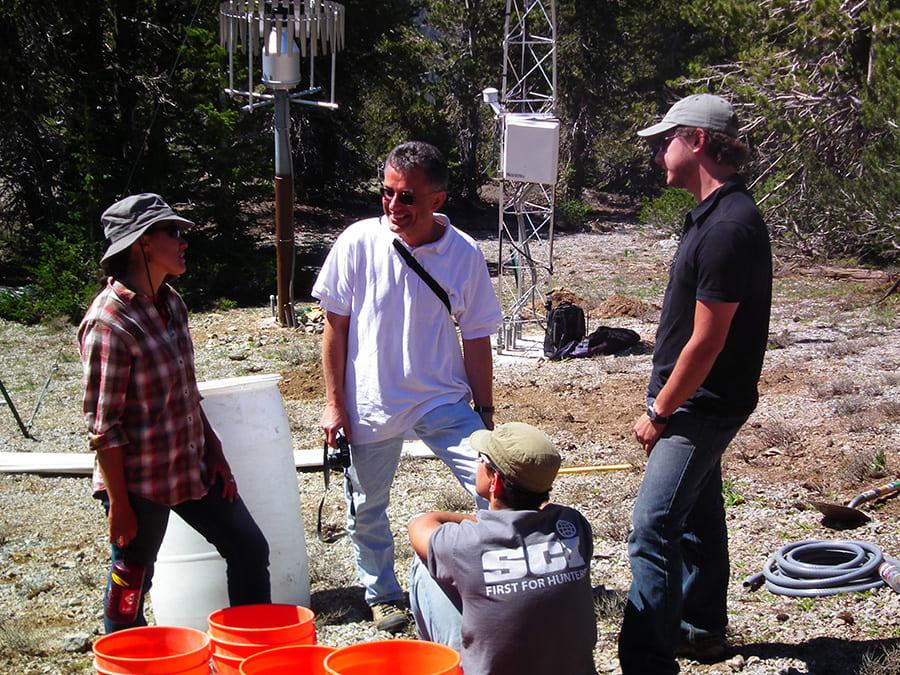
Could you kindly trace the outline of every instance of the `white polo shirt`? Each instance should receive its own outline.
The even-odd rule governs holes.
[[[345,384],[345,397],[354,443],[367,443],[399,436],[409,430],[422,415],[439,406],[471,398],[459,340],[490,336],[496,332],[502,316],[482,252],[472,238],[452,227],[446,215],[434,214],[435,219],[444,226],[444,233],[438,241],[408,250],[450,296],[452,319],[443,303],[391,245],[395,236],[384,217],[361,220],[348,227],[337,239],[313,285],[312,294],[326,311],[350,317]]]

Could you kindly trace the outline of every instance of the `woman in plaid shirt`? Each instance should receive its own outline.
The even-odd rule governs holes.
[[[125,198],[111,206],[100,218],[110,245],[100,263],[108,279],[81,322],[78,337],[84,372],[84,414],[96,460],[92,482],[95,497],[101,500],[107,512],[113,563],[120,558],[145,565],[144,593],[150,588],[156,558],[171,509],[214,545],[227,563],[227,585],[231,605],[269,603],[268,543],[240,498],[221,444],[200,406],[186,306],[167,281],[185,273],[185,242],[180,232],[193,223],[177,215],[158,195],[146,193]],[[103,617],[107,633],[145,623],[142,598],[135,621],[124,625]]]

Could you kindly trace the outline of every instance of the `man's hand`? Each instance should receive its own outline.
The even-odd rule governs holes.
[[[643,414],[637,420],[634,427],[634,431],[636,439],[643,449],[648,457],[663,431],[666,425],[652,423],[647,415]]]
[[[493,418],[494,414],[492,411],[484,411],[479,414],[487,430],[494,430],[494,422]]]
[[[408,525],[408,531],[410,542],[414,551],[423,561],[427,561],[429,540],[434,531],[444,523],[459,523],[465,520],[477,521],[476,517],[468,514],[449,512],[434,511],[418,515],[411,520]]]
[[[351,442],[349,420],[345,409],[341,406],[335,403],[326,403],[320,419],[320,426],[325,434],[325,439],[329,446],[337,448],[337,443],[336,439],[339,431],[343,430],[348,442]]]

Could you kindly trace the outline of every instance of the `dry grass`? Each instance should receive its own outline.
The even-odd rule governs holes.
[[[787,455],[791,455],[802,450],[803,437],[800,431],[792,424],[777,416],[768,416],[752,430],[752,434],[764,451],[776,450]]]
[[[594,533],[595,537],[605,540],[617,542],[625,541],[631,529],[631,509],[613,507],[603,512],[603,518],[601,523],[594,525]]]
[[[855,393],[858,389],[850,377],[841,377],[840,378],[811,382],[809,386],[810,391],[819,399],[826,400]]]
[[[598,620],[613,622],[619,622],[624,612],[627,599],[627,592],[622,590],[610,589],[601,587],[595,590],[594,601],[594,612]]]
[[[862,658],[858,675],[895,675],[900,672],[900,647],[882,647],[881,653],[866,653]]]
[[[875,448],[877,449],[866,450],[852,454],[843,470],[848,479],[854,482],[860,482],[872,479],[883,478],[886,474],[886,457],[884,448]]]
[[[33,629],[19,621],[2,621],[0,625],[0,648],[11,653],[33,656],[43,656],[46,652],[42,645],[42,640]]]

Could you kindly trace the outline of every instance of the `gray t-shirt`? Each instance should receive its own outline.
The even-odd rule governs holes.
[[[428,569],[435,579],[453,582],[462,599],[462,667],[466,675],[517,675],[542,674],[591,675],[595,673],[593,659],[596,631],[589,566],[593,549],[590,526],[581,514],[572,508],[551,504],[540,510],[518,510],[478,511],[477,522],[445,523],[433,533],[429,541]]]

